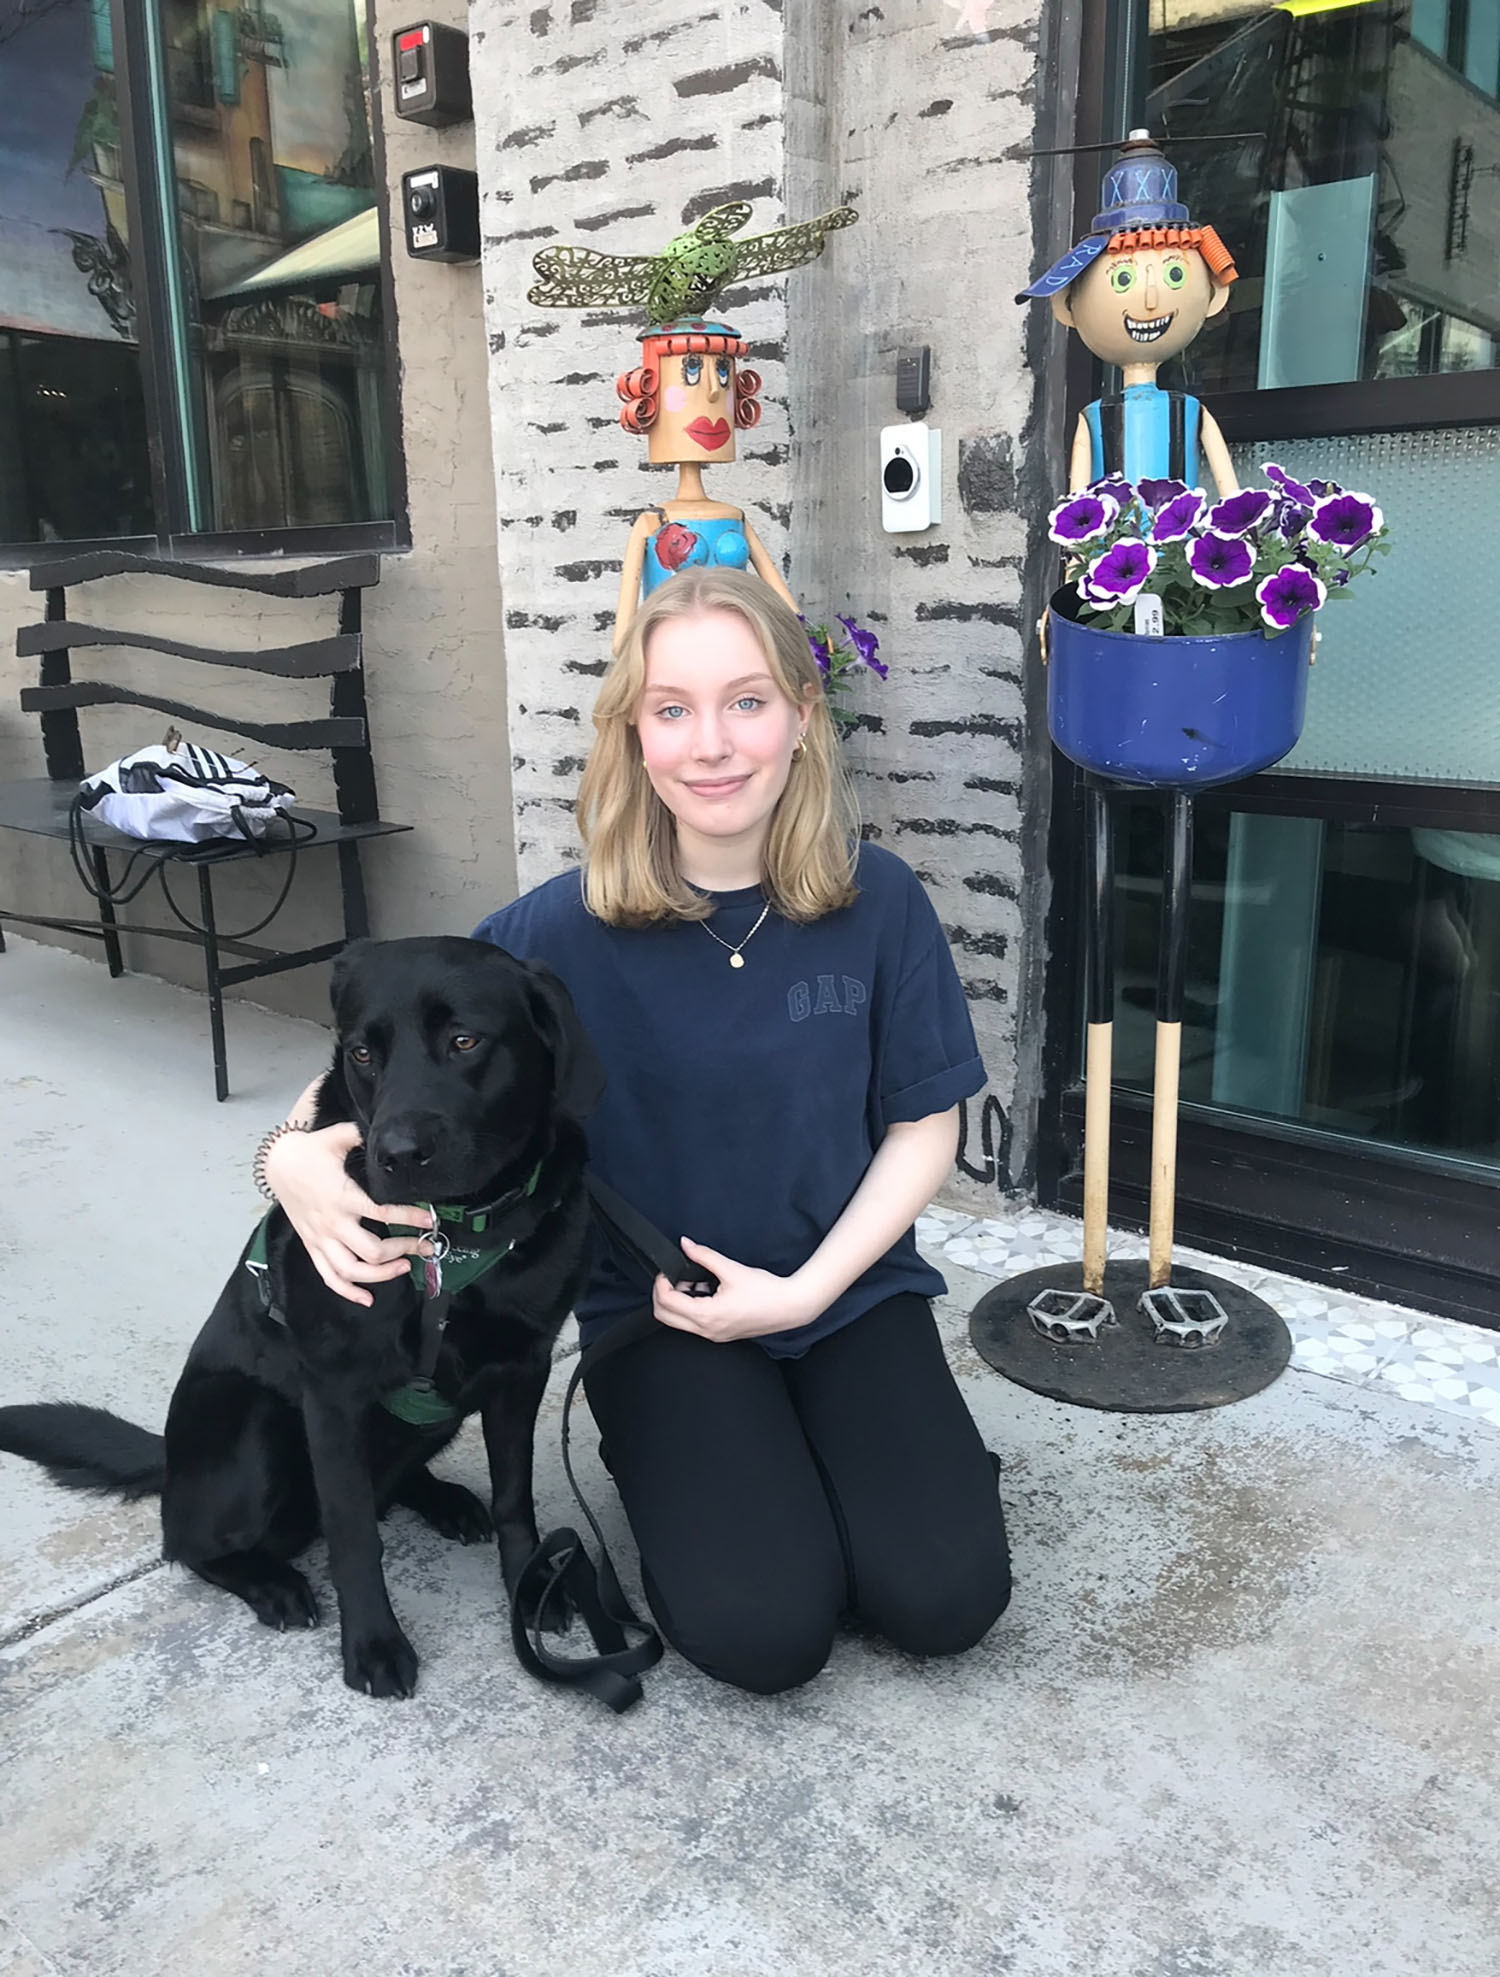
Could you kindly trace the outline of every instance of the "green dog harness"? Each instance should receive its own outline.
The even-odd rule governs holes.
[[[446,1204],[427,1204],[436,1225],[430,1232],[393,1224],[387,1225],[395,1235],[430,1235],[436,1254],[409,1258],[412,1281],[423,1297],[419,1368],[416,1377],[379,1399],[381,1407],[408,1424],[423,1427],[446,1424],[457,1418],[454,1408],[438,1393],[433,1378],[451,1297],[474,1284],[512,1252],[521,1234],[505,1238],[501,1227],[509,1211],[531,1200],[537,1192],[545,1163],[539,1160],[524,1184],[477,1208]],[[274,1322],[286,1328],[286,1315],[273,1301],[268,1254],[268,1228],[273,1208],[258,1223],[243,1263],[256,1281],[264,1310]]]

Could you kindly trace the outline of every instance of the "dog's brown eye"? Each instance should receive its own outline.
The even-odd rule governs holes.
[[[480,1041],[479,1037],[466,1033],[461,1033],[454,1036],[452,1040],[453,1048],[461,1052],[468,1052],[477,1048]]]
[[[367,1047],[360,1045],[349,1046],[348,1054],[351,1060],[360,1067],[367,1066],[371,1061],[371,1052]]]

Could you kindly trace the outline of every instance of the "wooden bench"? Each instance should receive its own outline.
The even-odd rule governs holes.
[[[332,958],[369,928],[360,852],[363,841],[412,828],[380,820],[367,723],[361,625],[363,591],[379,582],[379,557],[361,554],[279,568],[242,569],[108,551],[78,555],[31,572],[30,588],[46,592],[44,619],[17,632],[17,653],[39,659],[38,684],[21,691],[21,709],[39,714],[46,776],[0,784],[0,828],[79,845],[101,893],[95,917],[31,915],[0,908],[0,921],[59,930],[101,940],[113,978],[124,972],[119,939],[125,932],[194,943],[203,951],[217,1098],[229,1095],[222,995],[227,988]],[[195,734],[200,728],[281,749],[330,754],[337,809],[330,812],[293,806],[298,833],[253,844],[229,838],[202,845],[144,844],[72,809],[85,769],[77,710],[106,704],[154,710]],[[123,574],[145,574],[246,592],[297,598],[338,596],[337,631],[299,643],[245,650],[213,650],[144,629],[116,629],[72,621],[67,610],[68,588]],[[254,859],[302,857],[330,847],[337,850],[343,919],[341,938],[293,951],[275,951],[217,931],[213,877],[220,868]],[[71,676],[70,653],[108,647],[138,648],[200,664],[289,679],[330,679],[328,718],[270,720],[232,717],[133,687]],[[181,926],[132,926],[118,917],[111,891],[110,859],[117,854],[145,856]],[[197,878],[198,923],[181,914],[168,886],[167,871],[187,869]],[[161,738],[144,731],[135,746]],[[224,966],[222,953],[244,958]]]

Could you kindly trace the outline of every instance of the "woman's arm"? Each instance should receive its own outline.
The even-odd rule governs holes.
[[[674,1288],[660,1275],[654,1284],[654,1314],[662,1323],[719,1342],[797,1329],[822,1313],[911,1227],[952,1169],[958,1144],[958,1108],[917,1120],[892,1124],[846,1208],[807,1262],[788,1277],[745,1266],[685,1237],[680,1245],[691,1260],[705,1264],[719,1279],[719,1290],[710,1298],[695,1298]]]
[[[409,1268],[408,1256],[430,1252],[420,1237],[380,1238],[363,1227],[363,1219],[426,1228],[432,1226],[428,1210],[411,1205],[376,1205],[348,1175],[344,1166],[350,1151],[361,1142],[358,1126],[348,1121],[319,1130],[286,1132],[267,1148],[262,1166],[266,1183],[293,1225],[322,1281],[337,1295],[357,1304],[370,1305],[373,1297],[359,1286],[399,1277]],[[288,1124],[311,1127],[323,1076],[318,1077],[301,1093],[288,1116]]]

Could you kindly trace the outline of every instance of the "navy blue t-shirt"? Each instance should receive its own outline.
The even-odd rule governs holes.
[[[551,880],[484,920],[475,933],[523,960],[541,960],[564,981],[607,1073],[607,1091],[587,1126],[594,1170],[670,1237],[689,1236],[746,1265],[788,1275],[807,1261],[848,1204],[889,1126],[939,1113],[983,1089],[985,1076],[960,984],[935,911],[910,867],[884,849],[866,844],[860,849],[855,903],[807,925],[771,913],[749,941],[739,970],[702,923],[690,922],[631,929],[613,928],[588,913],[576,869]],[[810,1325],[760,1340],[768,1354],[792,1357],[898,1291],[940,1295],[944,1279],[919,1256],[909,1231]],[[649,1301],[650,1283],[603,1244],[577,1310],[585,1343],[604,1325]],[[714,895],[713,931],[732,946],[748,935],[765,903],[759,887]]]

